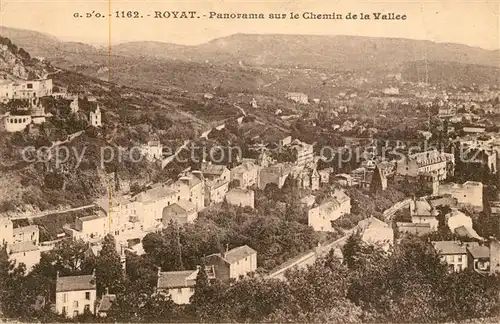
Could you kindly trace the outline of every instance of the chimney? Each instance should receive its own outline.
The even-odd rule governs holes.
[[[105,295],[109,295],[109,289],[107,286],[105,289]]]
[[[161,267],[157,267],[157,274],[159,278],[161,275]]]
[[[226,249],[223,255],[224,259],[225,258],[227,253],[228,253],[229,249],[229,244],[226,244]]]
[[[95,280],[96,274],[95,268],[94,267],[92,274],[92,276]]]
[[[60,274],[60,272],[58,271],[56,271],[56,280],[59,278]]]

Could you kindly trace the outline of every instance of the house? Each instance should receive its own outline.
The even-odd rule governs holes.
[[[7,246],[7,251],[9,255],[9,260],[15,260],[16,264],[24,263],[26,267],[26,273],[30,273],[34,266],[40,262],[41,252],[37,245],[30,241],[25,241],[23,242],[15,243]]]
[[[249,207],[254,208],[254,190],[235,188],[227,192],[225,198],[228,204],[243,207]]]
[[[401,222],[397,222],[396,225],[399,233],[404,234],[408,234],[418,236],[423,236],[428,234],[432,232],[432,231],[431,227],[429,223],[413,223]]]
[[[449,153],[440,152],[436,150],[430,150],[432,151],[420,152],[404,156],[401,160],[396,163],[396,173],[400,175],[416,177],[422,174],[427,174],[436,175],[439,181],[444,180],[449,176],[454,174],[455,161],[453,154]]]
[[[213,164],[210,162],[202,162],[201,167],[201,171],[205,179],[205,180],[209,181],[218,180],[223,180],[229,182],[231,178],[231,173],[229,169],[225,166],[223,165],[217,165]]]
[[[336,190],[331,196],[327,198],[318,206],[309,210],[308,213],[308,224],[316,231],[333,231],[332,222],[342,216],[350,213],[351,206],[350,199],[343,190]]]
[[[181,225],[194,222],[198,215],[197,209],[195,204],[186,200],[180,200],[168,206],[164,207],[162,215],[162,222],[165,227],[172,221],[174,221]]]
[[[490,251],[489,247],[485,246],[473,246],[467,248],[468,255],[467,256],[468,264],[468,268],[472,269],[480,273],[490,273]]]
[[[394,239],[394,231],[389,225],[382,221],[372,216],[363,220],[358,223],[357,227],[361,234],[361,238],[365,243],[379,246],[387,252],[393,243]]]
[[[135,197],[135,220],[141,223],[142,227],[145,229],[157,228],[162,222],[164,208],[183,199],[189,200],[190,196],[189,189],[187,185],[181,181],[180,182],[170,183],[161,183],[151,186],[151,188],[139,194]]]
[[[189,193],[189,196],[184,198],[191,202],[196,206],[196,210],[199,211],[203,210],[205,207],[205,180],[203,175],[201,171],[192,171],[185,176],[180,177],[179,182],[183,184],[187,189]]]
[[[231,169],[230,173],[230,177],[231,181],[238,181],[238,186],[243,189],[252,186],[258,186],[259,184],[260,167],[253,163],[245,162]]]
[[[231,279],[237,279],[251,274],[255,272],[257,268],[257,252],[245,244],[244,246],[237,247],[231,250],[227,250],[223,253],[217,253],[206,256],[204,259],[207,266],[213,266],[215,271],[216,278],[222,281],[228,281]]]
[[[308,104],[308,97],[306,94],[297,92],[290,92],[285,95],[286,99],[293,101],[297,103],[304,104]]]
[[[38,226],[34,225],[29,225],[29,226],[14,228],[13,231],[13,239],[12,243],[29,242],[31,242],[38,246],[39,240],[39,230]]]
[[[107,317],[108,313],[111,309],[112,305],[116,302],[116,295],[114,294],[109,294],[108,290],[106,288],[106,292],[102,297],[100,301],[98,306],[97,311],[99,317]]]
[[[205,186],[205,205],[210,205],[223,202],[226,194],[229,190],[229,180],[215,179],[210,181],[206,181]]]
[[[194,294],[195,290],[196,280],[200,267],[195,270],[177,271],[161,272],[161,268],[158,268],[157,285],[157,292],[169,295],[174,303],[182,305],[189,304],[191,296]],[[213,266],[207,266],[205,269],[209,280],[215,279],[215,274]]]
[[[442,261],[447,263],[450,271],[460,271],[468,267],[468,258],[467,247],[476,247],[480,245],[475,242],[470,242],[466,243],[457,241],[433,241],[432,243],[436,251],[440,256]]]
[[[470,206],[479,211],[482,211],[483,207],[483,184],[480,182],[468,181],[462,184],[450,183],[444,184],[440,184],[438,190],[438,195],[449,195],[453,198],[457,199],[458,207],[466,206]]]
[[[96,295],[96,287],[95,274],[90,275],[70,276],[60,277],[58,272],[57,274],[56,283],[56,312],[61,315],[65,315],[66,317],[73,318],[87,311],[95,315]]]
[[[75,219],[74,227],[66,227],[65,229],[72,238],[76,239],[81,239],[85,241],[90,242],[98,241],[104,238],[110,232],[109,219],[105,213],[97,212],[95,214],[78,218]]]
[[[409,207],[412,223],[417,224],[429,224],[432,231],[436,230],[438,226],[438,222],[437,218],[436,218],[439,214],[438,210],[434,209],[430,203],[424,198],[417,199],[412,199],[410,202]]]

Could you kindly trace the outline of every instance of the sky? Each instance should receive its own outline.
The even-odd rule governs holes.
[[[0,25],[37,31],[50,34],[62,40],[104,45],[133,41],[156,41],[190,45],[199,44],[217,38],[237,33],[268,34],[358,35],[363,36],[425,39],[437,42],[452,42],[489,49],[500,49],[500,0],[487,1],[475,0],[464,1],[458,0],[385,1],[327,0],[229,0],[223,1],[163,0],[143,1],[103,0],[0,0]],[[289,19],[290,12],[297,13],[302,17],[304,12],[323,13],[339,13],[345,18],[349,11],[353,14],[367,13],[371,15],[371,20],[337,20]],[[263,20],[245,20],[209,19],[210,12],[225,13],[262,13],[267,17]],[[200,18],[189,19],[153,18],[156,11],[195,11]],[[403,21],[378,21],[373,19],[374,12],[405,14],[408,18]],[[137,11],[142,18],[115,18],[116,11]],[[92,11],[106,15],[100,18],[74,18],[75,13],[84,16]],[[266,18],[271,14],[287,14],[287,19],[274,20]]]

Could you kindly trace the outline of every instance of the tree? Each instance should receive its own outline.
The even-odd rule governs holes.
[[[194,294],[190,297],[190,303],[194,314],[198,314],[200,309],[207,303],[206,298],[207,293],[209,289],[209,281],[208,276],[205,270],[205,264],[203,258],[199,268],[199,270],[197,274],[195,286],[195,290]]]
[[[54,268],[42,270],[40,271],[50,271],[55,275],[55,271],[59,271],[62,276],[72,275],[89,274],[92,272],[92,268],[87,266],[89,260],[85,257],[85,253],[89,247],[88,244],[81,240],[64,240],[57,243],[53,250],[48,253],[47,258],[44,263],[47,267],[54,266]]]
[[[358,259],[360,255],[362,250],[361,246],[362,244],[361,237],[359,233],[352,233],[347,239],[345,244],[342,248],[343,261],[346,266],[351,269],[355,269],[358,265]]]
[[[103,239],[102,248],[96,260],[96,275],[97,291],[98,295],[102,295],[107,288],[111,292],[116,292],[116,290],[120,285],[123,280],[123,271],[119,255],[116,250],[116,243],[114,238],[110,233]]]

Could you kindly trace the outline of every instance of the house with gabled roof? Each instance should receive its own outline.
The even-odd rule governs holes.
[[[187,200],[180,200],[170,205],[165,207],[164,207],[162,215],[162,222],[165,227],[172,221],[174,221],[181,225],[194,222],[198,215],[196,205],[191,202]]]
[[[448,241],[433,241],[432,244],[437,252],[440,256],[442,261],[448,264],[449,271],[461,271],[468,267],[468,254],[467,249],[479,247],[479,243],[475,242]]]
[[[73,318],[86,312],[90,312],[91,314],[95,314],[96,298],[97,291],[96,290],[96,286],[95,273],[91,275],[70,276],[60,277],[58,271],[56,281],[56,312],[61,315],[64,315],[69,318]]]
[[[198,266],[196,270],[170,271],[162,273],[161,268],[158,268],[157,281],[157,293],[163,293],[169,295],[175,304],[189,304],[191,296],[194,294],[195,290],[197,276],[201,268]],[[206,266],[205,269],[207,276],[210,281],[215,279],[215,274],[213,266]]]
[[[206,266],[213,266],[215,271],[216,278],[222,281],[228,281],[231,279],[239,279],[240,277],[244,277],[256,271],[257,267],[257,252],[248,246],[244,245],[226,251],[223,253],[215,253],[207,256],[204,258]]]

